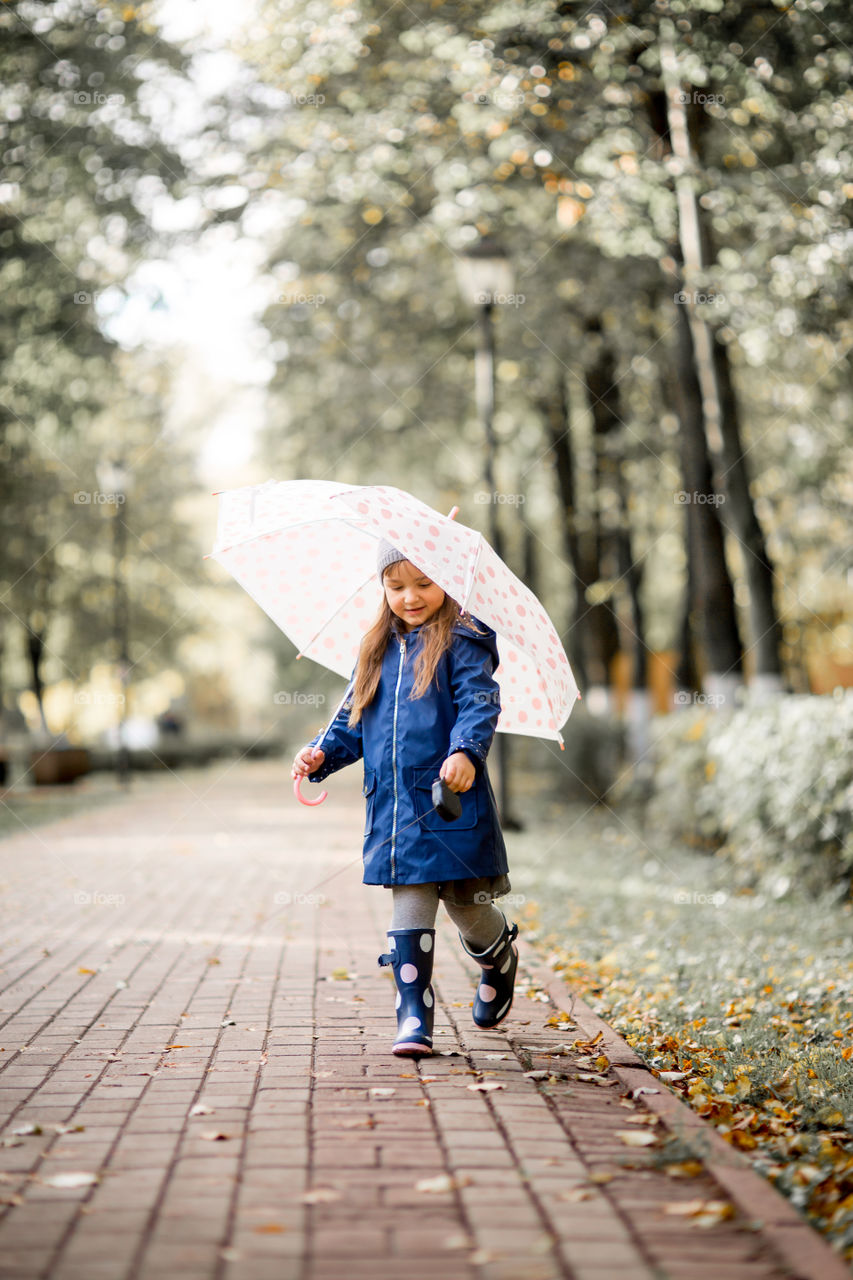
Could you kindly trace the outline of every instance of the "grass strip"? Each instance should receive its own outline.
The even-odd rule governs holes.
[[[853,905],[828,896],[817,901],[791,888],[781,897],[756,891],[730,891],[729,875],[722,859],[648,836],[635,815],[562,806],[535,828],[509,837],[513,892],[506,908],[525,923],[525,936],[546,954],[549,966],[621,1034],[659,1076],[675,1089],[793,1203],[848,1261],[853,1258]]]

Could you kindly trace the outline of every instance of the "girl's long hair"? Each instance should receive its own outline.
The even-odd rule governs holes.
[[[383,658],[393,631],[394,615],[384,594],[378,617],[364,636],[360,647],[348,723],[352,727],[360,721],[363,709],[373,700],[379,684]],[[441,658],[452,645],[453,627],[459,623],[467,627],[475,634],[483,634],[461,610],[457,602],[445,593],[444,602],[430,620],[421,629],[423,644],[415,664],[415,682],[410,696],[414,699],[422,697],[436,677],[437,668]]]

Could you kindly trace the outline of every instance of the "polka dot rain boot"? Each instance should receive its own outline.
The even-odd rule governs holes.
[[[434,993],[430,983],[433,966],[435,929],[408,929],[388,931],[390,953],[378,957],[379,966],[392,966],[398,991],[396,1002],[398,1033],[391,1052],[399,1056],[432,1055],[432,1037],[434,1017]]]
[[[482,953],[473,953],[459,934],[464,949],[481,967],[482,973],[472,1010],[473,1021],[478,1027],[486,1029],[496,1027],[507,1015],[512,1005],[518,954],[513,942],[518,932],[517,924],[509,926],[504,917],[504,927],[497,939]]]

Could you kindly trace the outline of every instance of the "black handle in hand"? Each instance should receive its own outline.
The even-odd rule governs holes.
[[[458,794],[453,792],[441,777],[435,779],[432,785],[432,803],[435,810],[442,819],[448,822],[456,820],[461,814],[462,810],[461,800]]]

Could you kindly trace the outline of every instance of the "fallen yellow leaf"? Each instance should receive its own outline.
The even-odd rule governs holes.
[[[720,1200],[705,1200],[699,1198],[691,1200],[676,1202],[664,1206],[664,1212],[671,1215],[682,1216],[691,1219],[691,1225],[705,1228],[715,1225],[724,1220],[733,1216],[734,1208],[730,1203]]]
[[[677,1162],[665,1166],[665,1171],[668,1176],[676,1178],[687,1177],[694,1177],[700,1175],[703,1171],[703,1166],[701,1162],[697,1160],[687,1160],[689,1161]]]
[[[703,1199],[698,1198],[690,1200],[674,1202],[664,1205],[664,1212],[669,1215],[674,1216],[693,1216],[705,1211],[708,1202]]]
[[[579,1186],[581,1187],[575,1187],[559,1195],[559,1199],[574,1203],[583,1201],[594,1198],[595,1192],[589,1187]]]
[[[99,1181],[98,1175],[92,1172],[69,1172],[58,1173],[41,1180],[43,1185],[55,1188],[74,1189],[95,1184]]]
[[[603,1037],[603,1032],[599,1031],[596,1036],[589,1040],[585,1040],[581,1039],[575,1040],[574,1045],[575,1050],[582,1053],[588,1053],[594,1048]]]
[[[422,1179],[415,1184],[415,1189],[420,1192],[432,1194],[446,1193],[471,1184],[471,1179],[465,1175],[453,1176],[446,1173],[432,1178]]]
[[[657,1140],[656,1135],[646,1130],[633,1130],[629,1131],[617,1131],[616,1135],[625,1145],[634,1147],[649,1146],[654,1144]]]

